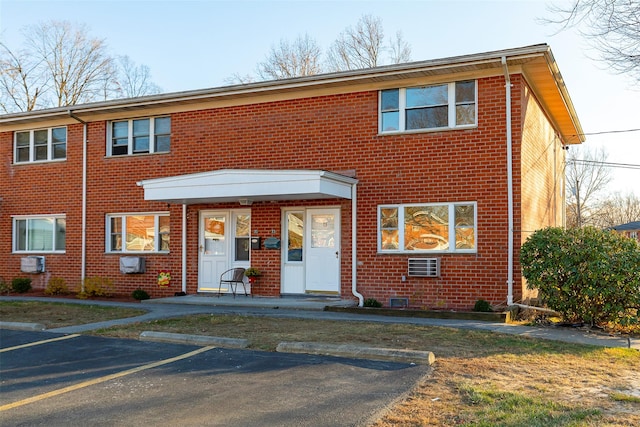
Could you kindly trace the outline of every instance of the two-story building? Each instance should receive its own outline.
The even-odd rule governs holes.
[[[367,69],[102,102],[0,116],[0,276],[7,281],[20,276],[32,276],[34,287],[44,288],[51,277],[62,277],[72,288],[88,277],[108,277],[122,294],[142,287],[154,297],[219,291],[219,275],[229,268],[255,266],[263,273],[249,289],[254,296],[334,295],[359,301],[372,297],[386,304],[404,300],[411,307],[468,309],[480,298],[499,305],[527,299],[518,262],[519,247],[532,230],[564,224],[564,147],[584,141],[580,124],[550,47],[541,45]],[[27,257],[38,257],[43,273],[23,273]],[[123,262],[134,272],[140,262],[144,272],[131,274],[121,272]],[[158,284],[158,272],[169,272],[169,283]]]

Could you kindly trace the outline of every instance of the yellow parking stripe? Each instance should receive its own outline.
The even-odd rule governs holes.
[[[38,341],[21,345],[16,346],[3,349],[0,349],[0,353],[11,351],[38,345],[59,341],[77,337],[81,334],[73,334],[50,339],[46,340]]]
[[[12,403],[0,406],[0,412],[4,411],[59,395],[104,382],[149,369],[171,363],[175,361],[181,360],[192,356],[216,348],[213,346],[207,346],[175,357],[151,363],[127,370],[90,380],[74,385],[66,387],[46,393],[35,396]]]

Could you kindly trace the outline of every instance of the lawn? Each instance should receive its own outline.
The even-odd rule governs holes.
[[[281,341],[306,341],[363,344],[369,346],[401,348],[433,351],[437,358],[432,370],[403,400],[396,402],[374,426],[449,426],[453,425],[486,426],[640,426],[640,351],[627,349],[609,349],[538,340],[487,332],[401,324],[383,324],[363,322],[345,322],[225,315],[196,315],[179,318],[154,321],[96,331],[99,335],[136,338],[142,330],[149,330],[250,339],[251,348],[270,351]],[[49,315],[57,316],[50,307]],[[92,311],[84,306],[81,311]]]

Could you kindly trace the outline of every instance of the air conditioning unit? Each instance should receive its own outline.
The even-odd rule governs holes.
[[[440,277],[440,258],[408,258],[408,275],[416,277]]]
[[[145,264],[145,258],[141,257],[131,256],[126,257],[120,257],[120,272],[124,274],[143,273],[146,271]]]
[[[27,273],[43,273],[45,270],[45,258],[42,256],[28,256],[21,258],[21,271]]]

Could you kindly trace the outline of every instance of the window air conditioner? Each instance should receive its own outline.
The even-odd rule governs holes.
[[[21,258],[21,271],[27,273],[41,273],[45,271],[45,258],[42,256],[28,256]]]
[[[418,277],[440,277],[440,258],[408,258],[408,275]]]
[[[130,256],[128,257],[120,257],[120,272],[124,274],[140,273],[144,273],[146,271],[145,266],[145,258],[141,257]]]

